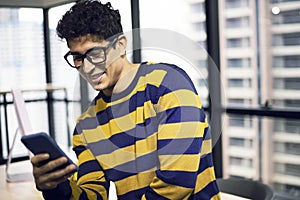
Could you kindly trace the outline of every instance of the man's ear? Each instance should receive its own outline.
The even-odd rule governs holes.
[[[127,41],[127,39],[125,35],[120,35],[118,38],[117,45],[116,45],[119,50],[121,56],[126,55]]]

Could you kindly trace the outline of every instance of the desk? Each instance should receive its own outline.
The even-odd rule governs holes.
[[[230,194],[221,192],[221,200],[250,200],[252,199],[237,196],[235,195]]]
[[[10,183],[6,182],[5,171],[5,165],[1,165],[0,168],[0,199],[19,200],[43,200],[42,195],[37,189],[36,191],[35,185],[33,180],[29,181],[17,182]],[[29,161],[21,161],[23,162],[13,163],[11,166],[11,170],[23,170],[27,172],[31,172],[33,170]]]
[[[34,181],[15,182],[11,183],[6,182],[5,177],[5,165],[1,165],[0,168],[0,199],[19,200],[28,200],[26,199],[35,200],[43,200],[41,192],[37,191],[35,187]],[[27,173],[28,172],[32,171],[32,167],[29,161],[22,161],[17,163],[13,163],[11,167],[11,170],[21,170],[19,169],[26,170]],[[224,200],[250,200],[247,198],[239,197],[235,195],[233,195],[226,193],[221,193],[221,199]],[[111,184],[109,196],[109,200],[117,200],[116,196],[116,192],[114,186],[114,184]]]

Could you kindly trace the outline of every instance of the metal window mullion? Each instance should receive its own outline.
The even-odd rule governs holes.
[[[52,83],[52,79],[51,60],[51,55],[50,40],[50,36],[49,17],[49,10],[48,8],[44,8],[43,11],[43,18],[44,22],[43,22],[44,42],[45,62],[46,82],[47,84]],[[54,139],[55,137],[55,131],[54,112],[53,97],[53,93],[51,92],[47,92],[47,105],[48,117],[49,133]]]
[[[221,120],[221,116],[222,112],[221,105],[220,74],[220,70],[219,33],[219,29],[218,0],[206,0],[205,3],[206,23],[207,37],[207,50],[209,57],[213,60],[208,60],[208,81],[210,98],[210,102],[208,110],[210,115],[210,126],[212,137],[212,141],[214,145],[212,152],[214,161],[214,166],[217,179],[223,176],[222,167],[222,153]]]
[[[132,38],[133,52],[133,63],[140,63],[141,61],[141,48],[140,25],[140,21],[139,4],[139,0],[131,0],[131,11],[132,29]]]

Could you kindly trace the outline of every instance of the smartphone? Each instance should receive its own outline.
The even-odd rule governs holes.
[[[22,142],[34,155],[43,153],[47,153],[50,155],[49,159],[44,162],[43,164],[61,157],[66,157],[68,161],[64,164],[54,169],[53,171],[55,171],[59,169],[62,169],[71,164],[74,164],[76,167],[75,171],[79,170],[78,169],[78,168],[73,162],[64,152],[58,145],[54,139],[46,133],[44,132],[38,132],[40,133],[36,133],[28,135],[22,136],[21,139]]]

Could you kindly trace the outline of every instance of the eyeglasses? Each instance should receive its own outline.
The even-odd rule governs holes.
[[[72,51],[67,52],[64,56],[64,58],[69,65],[73,68],[75,68],[77,69],[81,67],[83,63],[85,58],[90,62],[95,65],[104,63],[106,60],[107,54],[107,50],[115,44],[118,40],[118,38],[116,38],[106,46],[105,47],[99,46],[94,47],[88,50],[87,50],[85,54],[81,54],[77,52],[70,52]]]

